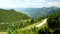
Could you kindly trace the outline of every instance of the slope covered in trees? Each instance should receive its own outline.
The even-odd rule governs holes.
[[[23,29],[23,30],[20,31],[19,29],[18,31],[14,31],[14,34],[17,33],[17,34],[26,34],[26,33],[29,33],[29,34],[60,34],[60,12],[56,12],[46,17],[48,18],[46,26],[43,25],[44,28],[42,28],[39,30],[39,32],[36,31],[35,32],[36,28],[33,29],[33,28],[29,30],[27,30],[28,28],[26,28],[26,30]],[[38,30],[38,28],[37,29]],[[24,31],[22,32],[22,31]],[[27,31],[26,30],[27,30]],[[37,32],[37,33],[36,32]]]
[[[11,26],[14,25],[15,28],[21,27],[20,28],[23,27],[29,23],[29,20],[28,19],[30,19],[30,17],[28,17],[27,15],[19,12],[16,12],[15,10],[11,9],[11,10],[4,10],[4,9],[0,9],[0,31],[6,31],[9,28],[9,26]],[[25,22],[24,20],[28,20],[28,22],[27,21]],[[23,21],[22,21],[23,20]],[[27,22],[27,23],[26,22]],[[24,25],[23,25],[24,24]]]
[[[14,22],[22,20],[29,19],[31,17],[29,17],[25,14],[18,12],[17,12],[14,10],[13,9],[9,10],[0,9],[0,22]]]
[[[60,34],[60,12],[53,14],[49,16],[47,21],[48,23],[47,22],[49,29],[51,29],[53,34]]]
[[[30,17],[23,13],[19,12],[17,12],[13,9],[10,10],[0,9],[0,31],[6,31],[12,29],[13,30],[23,28],[26,26],[30,25],[38,21],[38,20],[31,19]]]
[[[44,34],[42,33],[47,34],[60,34],[60,12],[55,12],[57,13],[54,13],[48,16],[47,19],[48,17],[47,22],[47,26],[49,27],[46,28],[42,28],[44,29],[39,30],[39,34]]]
[[[44,25],[42,27],[44,27],[44,28],[42,28],[39,30],[40,34],[44,33],[45,34],[46,33],[46,34],[55,34],[56,33],[56,34],[60,34],[59,32],[60,32],[60,10],[56,8],[54,9],[54,8],[51,8],[52,9],[52,11],[46,12],[46,16],[43,17],[40,19],[34,21],[34,19],[31,19],[26,14],[22,14],[23,13],[17,12],[15,10],[12,9],[11,10],[3,10],[3,9],[0,9],[0,32],[2,30],[2,31],[6,31],[7,30],[8,31],[8,34],[12,34],[13,32],[14,34],[21,34],[22,33],[24,34],[24,33],[26,34],[25,32],[27,32],[27,34],[30,34],[30,32],[33,33],[34,30],[34,34],[36,33],[36,31],[35,30],[38,30],[39,28],[36,28],[34,27],[34,29],[32,28],[30,30],[24,30],[24,27],[31,25],[31,26],[39,21],[47,17],[49,19],[47,21],[46,27]],[[23,28],[23,30],[22,30],[21,33],[19,29]],[[28,29],[28,28],[25,28]],[[32,24],[32,23],[34,23]],[[42,10],[43,10],[43,9]],[[46,9],[45,10],[46,10]],[[56,9],[56,10],[55,9]],[[41,11],[42,12],[42,11]],[[45,12],[44,12],[45,13]],[[50,14],[49,14],[50,13]],[[44,15],[44,14],[43,14]],[[36,15],[35,15],[36,16]],[[36,21],[37,21],[37,22]],[[9,24],[8,24],[9,23]],[[32,24],[32,25],[31,25]],[[24,31],[23,30],[24,30]],[[37,32],[38,33],[38,32]]]

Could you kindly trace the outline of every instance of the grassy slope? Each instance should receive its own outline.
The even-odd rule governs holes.
[[[22,28],[19,30],[30,30],[30,29],[35,27],[37,25],[41,23],[43,21],[40,21],[36,23],[25,27],[26,28]],[[43,25],[41,26],[44,26],[46,25],[46,23]]]
[[[6,34],[6,32],[0,32],[0,34]]]
[[[38,22],[33,24],[20,29],[17,29],[18,34],[24,34],[24,32],[27,33],[33,34],[31,33],[35,34],[37,32],[32,31],[28,31],[34,29],[34,27],[42,22],[42,21]],[[46,25],[46,23],[40,27],[37,28],[39,31],[42,27],[43,29]],[[13,31],[13,33],[14,33],[14,32]]]

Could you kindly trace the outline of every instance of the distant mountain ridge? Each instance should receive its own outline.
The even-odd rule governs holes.
[[[51,6],[53,7],[49,7],[37,8],[14,8],[14,10],[18,11],[16,12],[21,12],[26,14],[30,17],[35,19],[38,18],[36,19],[47,16],[48,15],[52,14],[56,12],[60,12],[60,7]],[[9,10],[9,9],[8,8],[8,10]]]
[[[60,8],[53,6],[52,7],[48,7],[38,8],[16,8],[15,10],[19,11],[24,12],[26,13],[26,11],[28,15],[32,18],[39,18],[45,16],[52,14],[56,12],[59,12],[60,10]]]

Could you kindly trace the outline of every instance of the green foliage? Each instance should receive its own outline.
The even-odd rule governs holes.
[[[57,29],[57,30],[60,30],[60,12],[59,13],[56,13],[49,16],[47,22],[49,22],[47,24],[44,24],[42,27],[36,28],[35,25],[37,25],[37,22],[41,21],[43,19],[47,18],[47,16],[44,17],[42,17],[40,19],[32,19],[25,14],[19,12],[17,12],[14,10],[12,9],[11,10],[3,10],[3,9],[0,9],[0,31],[8,31],[7,34],[37,34],[39,29],[40,34],[44,33],[44,34],[48,34],[50,30],[50,29],[53,29],[56,30]],[[29,26],[30,24],[31,26]],[[45,26],[47,26],[45,27]],[[53,11],[54,11],[54,10]],[[56,10],[55,10],[56,11]],[[36,24],[35,24],[36,23]],[[34,25],[33,24],[34,24]],[[48,24],[48,25],[47,25]],[[27,26],[27,27],[26,26]],[[48,27],[47,27],[48,26]],[[25,28],[26,27],[26,28]]]
[[[17,28],[20,27],[20,28],[28,24],[29,23],[29,20],[28,19],[30,19],[30,17],[28,17],[26,14],[23,14],[23,13],[17,12],[14,9],[11,9],[11,10],[4,10],[4,9],[0,9],[0,31],[7,31],[8,28],[9,28],[10,25],[12,25],[14,28]],[[19,25],[19,24],[21,24]],[[24,20],[25,20],[25,21]],[[27,20],[27,21],[26,20]],[[25,21],[26,21],[26,22]],[[28,22],[27,21],[28,21]],[[27,23],[26,22],[27,22]],[[24,24],[24,25],[23,24]],[[23,25],[23,26],[22,25]]]
[[[45,28],[46,23],[45,25],[42,26],[44,27],[36,28],[38,27],[34,27],[38,24],[40,23],[35,23],[31,25],[31,23],[29,27],[29,25],[26,27],[19,29],[17,29],[10,33],[12,34],[16,34],[14,33],[21,34],[38,34],[38,30],[42,29],[43,28]],[[46,29],[43,29],[44,30]],[[47,31],[48,30],[46,30],[46,31]],[[17,32],[16,33],[16,31],[17,31]]]
[[[14,22],[22,20],[29,19],[29,17],[25,14],[18,12],[16,12],[16,11],[12,9],[10,10],[6,10],[0,9],[0,22]]]
[[[60,34],[60,12],[56,13],[55,13],[49,16],[47,22],[49,29],[49,30],[51,33],[52,34]]]
[[[49,16],[47,22],[48,20],[48,27],[50,27],[52,29],[57,29],[55,28],[60,29],[60,12],[58,13],[56,13]]]
[[[36,30],[35,26],[34,28],[31,28],[31,30],[18,30],[20,29],[32,24],[34,22],[30,23],[32,21],[28,22],[30,21],[24,21],[26,22],[22,21],[21,23],[17,23],[13,24],[15,26],[11,26],[13,25],[11,23],[8,29],[8,34],[25,34],[23,33],[27,34],[25,33],[29,34],[27,33],[31,34],[32,32],[32,34],[36,32],[35,28]],[[19,26],[19,24],[20,24],[20,25]]]

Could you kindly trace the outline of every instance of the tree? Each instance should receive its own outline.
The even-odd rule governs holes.
[[[60,12],[58,13],[56,13],[49,16],[47,22],[49,28],[53,31],[52,34],[53,34],[54,31],[59,30],[60,30]]]

